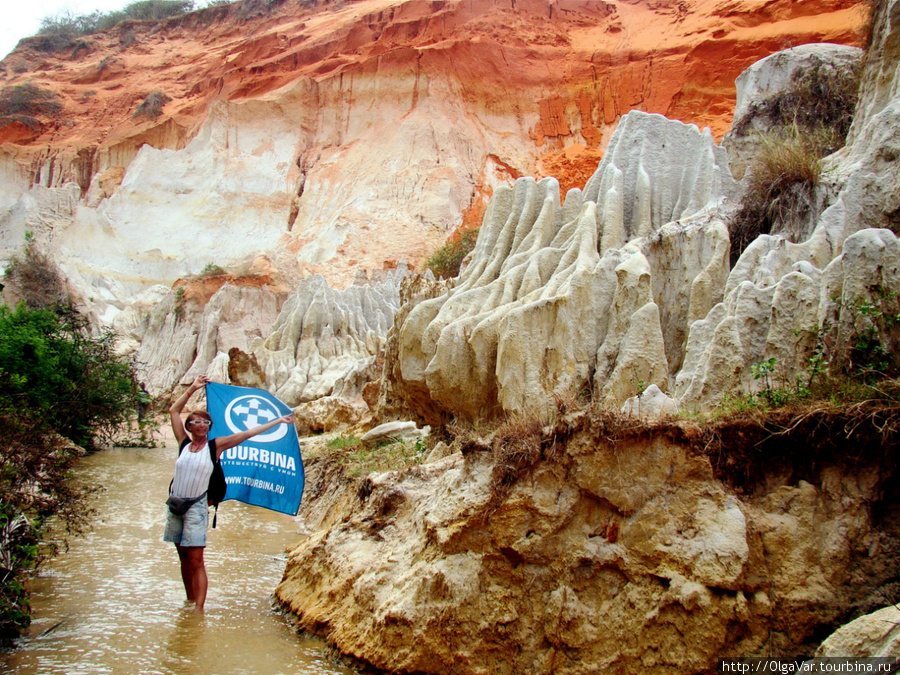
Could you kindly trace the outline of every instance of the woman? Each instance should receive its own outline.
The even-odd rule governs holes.
[[[182,515],[176,515],[167,508],[167,520],[163,540],[175,544],[180,559],[181,573],[188,601],[194,602],[196,611],[203,612],[208,584],[203,556],[209,519],[206,491],[213,468],[209,447],[213,448],[218,459],[224,451],[280,424],[294,422],[294,415],[286,415],[246,431],[214,439],[206,439],[213,423],[210,415],[204,411],[192,411],[183,424],[180,414],[192,394],[210,382],[208,376],[198,376],[185,392],[177,399],[170,409],[171,425],[180,448],[170,494],[185,499],[199,499]]]

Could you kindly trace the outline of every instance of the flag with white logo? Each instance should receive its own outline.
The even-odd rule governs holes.
[[[291,515],[297,515],[304,486],[304,475],[297,434],[293,424],[279,424],[265,432],[257,435],[224,452],[220,459],[227,485],[225,500],[232,499]],[[209,438],[215,438],[245,431],[291,413],[291,409],[272,394],[261,389],[210,383],[206,384],[207,409],[214,423]]]

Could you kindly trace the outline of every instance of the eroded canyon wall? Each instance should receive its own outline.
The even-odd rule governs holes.
[[[864,17],[852,1],[609,2],[363,0],[344,3],[269,3],[265,12],[251,2],[212,8],[157,24],[131,22],[49,52],[42,37],[27,40],[2,64],[5,89],[31,84],[56,93],[60,115],[0,120],[4,173],[0,243],[6,257],[21,244],[24,231],[32,231],[53,250],[85,303],[95,304],[98,318],[122,309],[134,294],[154,283],[169,284],[212,263],[226,266],[264,252],[288,279],[316,271],[337,286],[348,286],[359,267],[377,271],[405,257],[414,266],[461,223],[477,224],[494,189],[524,175],[554,175],[566,189],[581,185],[593,170],[620,116],[635,108],[710,127],[716,139],[728,128],[734,97],[734,77],[753,61],[786,45],[816,41],[857,42]],[[169,99],[155,115],[134,115],[145,98],[157,91]]]
[[[770,356],[794,374],[809,364],[810,338],[830,324],[829,340],[846,340],[852,323],[846,312],[880,292],[900,292],[900,241],[890,228],[896,172],[900,1],[880,2],[872,49],[865,63],[858,111],[847,147],[825,160],[830,170],[820,189],[826,207],[800,242],[775,233],[753,241],[730,270],[724,222],[729,184],[715,181],[718,151],[698,129],[641,113],[630,113],[589,185],[561,199],[555,180],[522,179],[493,197],[471,262],[454,287],[409,294],[397,317],[385,367],[393,392],[421,417],[479,417],[462,393],[467,380],[480,400],[515,413],[538,410],[543,415],[514,415],[489,438],[486,424],[458,434],[448,456],[402,471],[375,473],[341,491],[321,487],[303,510],[308,533],[293,550],[277,594],[305,628],[326,636],[340,651],[390,671],[434,673],[698,673],[712,671],[722,656],[807,656],[841,622],[886,604],[883,587],[894,580],[900,545],[894,481],[896,430],[878,410],[863,407],[748,423],[696,426],[686,420],[649,424],[573,407],[554,387],[592,387],[595,402],[621,404],[622,385],[666,387],[681,405],[714,405],[725,393],[753,391],[752,364]],[[883,655],[895,641],[892,624],[879,629],[883,640],[863,642],[861,634],[890,612],[859,619],[822,644],[821,655]],[[674,181],[653,172],[668,151],[694,159]],[[667,129],[666,140],[643,151],[640,141],[654,123]],[[320,486],[342,472],[319,456]],[[882,336],[897,354],[896,330]],[[519,350],[504,370],[504,355]]]
[[[890,467],[882,464],[881,436],[865,423],[853,432],[853,460],[840,447],[810,463],[798,447],[845,427],[833,420],[811,420],[793,436],[776,437],[763,429],[721,429],[722,438],[704,437],[689,425],[628,430],[582,414],[567,414],[545,429],[505,437],[490,445],[476,438],[462,439],[451,456],[407,470],[372,474],[360,485],[339,481],[340,469],[319,458],[310,463],[310,474],[320,487],[301,514],[309,533],[294,547],[276,596],[297,614],[301,627],[325,636],[338,650],[389,672],[476,674],[499,673],[698,673],[714,671],[719,658],[755,654],[789,657],[812,653],[823,632],[877,595],[880,586],[893,578],[900,550],[897,515],[885,482]],[[513,488],[503,488],[504,461],[516,466]],[[516,465],[515,452],[534,452],[532,465]],[[741,462],[754,456],[754,470]],[[824,434],[809,433],[817,423]]]

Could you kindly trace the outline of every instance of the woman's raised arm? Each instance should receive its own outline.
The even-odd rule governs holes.
[[[194,392],[204,387],[209,381],[209,376],[202,375],[195,378],[195,379],[188,388],[172,405],[169,410],[170,414],[171,427],[179,444],[188,436],[181,418],[181,413],[187,402]]]
[[[250,429],[246,431],[240,432],[227,436],[215,438],[217,456],[220,456],[223,451],[236,446],[249,439],[272,428],[281,423],[293,424],[296,418],[292,413],[278,418],[269,422]]]

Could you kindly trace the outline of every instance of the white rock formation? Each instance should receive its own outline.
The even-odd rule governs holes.
[[[727,150],[733,173],[743,176],[744,168],[758,150],[761,142],[759,135],[771,132],[771,121],[764,115],[758,115],[758,110],[766,101],[782,94],[812,69],[821,69],[825,77],[836,77],[839,73],[846,74],[858,68],[863,57],[863,50],[852,46],[827,43],[817,43],[796,46],[776,53],[760,60],[741,73],[735,81],[736,89],[736,101],[733,127],[722,140],[722,146]]]
[[[624,117],[599,168],[583,192],[572,190],[561,205],[556,180],[519,179],[513,189],[498,189],[487,211],[471,262],[449,293],[417,304],[400,325],[398,356],[401,394],[424,419],[432,419],[442,411],[472,417],[503,410],[547,411],[555,397],[577,391],[593,380],[595,393],[607,403],[618,406],[651,383],[664,391],[669,388],[670,364],[680,363],[689,320],[703,316],[717,300],[727,271],[727,233],[713,212],[734,187],[722,153],[707,132],[655,115],[632,113]],[[670,281],[650,282],[654,266],[662,275],[678,267]]]
[[[683,408],[705,408],[728,396],[773,387],[792,388],[809,381],[808,362],[821,338],[845,349],[855,307],[881,289],[900,292],[896,271],[896,238],[889,230],[860,230],[874,222],[894,224],[893,205],[900,188],[888,156],[900,118],[895,85],[884,81],[897,73],[877,62],[868,66],[860,109],[848,147],[833,157],[836,197],[805,241],[793,243],[778,235],[760,237],[745,250],[732,271],[728,269],[728,233],[718,213],[732,208],[736,188],[722,150],[697,129],[654,115],[634,112],[624,116],[599,167],[582,192],[573,189],[560,205],[555,181],[520,179],[512,189],[498,189],[489,207],[470,265],[447,294],[417,304],[399,325],[399,393],[424,420],[436,420],[447,414],[473,418],[503,410],[548,412],[555,397],[573,394],[592,382],[596,401],[616,408],[651,385],[674,396]],[[740,110],[751,111],[759,100],[786,86],[804,67],[852,71],[860,57],[854,48],[814,45],[769,57],[742,76]],[[755,377],[753,365],[775,358],[776,368],[769,381]],[[879,77],[894,99],[872,84]],[[849,279],[867,269],[865,283]],[[887,335],[888,347],[899,338]]]
[[[375,427],[366,432],[360,439],[364,442],[370,442],[375,443],[386,440],[424,439],[430,432],[430,427],[419,428],[414,421],[397,421],[382,424]]]
[[[376,356],[383,347],[387,334],[399,305],[399,288],[401,280],[407,275],[406,265],[401,265],[381,282],[353,285],[342,291],[330,287],[323,277],[317,275],[304,279],[285,304],[266,337],[254,340],[250,348],[265,376],[266,388],[291,406],[325,397],[335,397],[348,401],[359,399],[358,404],[365,407],[360,398],[363,384],[381,377],[374,367]]]
[[[639,394],[627,400],[622,408],[622,412],[637,417],[642,417],[652,419],[660,419],[678,412],[678,405],[676,401],[664,393],[654,384]]]
[[[735,196],[735,185],[729,170],[725,151],[715,144],[708,129],[700,133],[696,126],[676,123],[660,115],[635,112],[623,116],[596,171],[584,187],[584,201],[592,201],[597,205],[600,246],[602,251],[620,247],[633,238],[650,236],[667,223],[689,219],[704,210],[717,208],[724,198]]]
[[[251,342],[268,334],[281,306],[281,299],[267,289],[226,284],[216,292],[204,307],[196,308],[178,299],[175,291],[163,286],[154,286],[140,294],[128,308],[116,317],[115,326],[133,345],[140,343],[134,355],[138,374],[148,392],[154,396],[168,395],[177,383],[187,384],[198,375],[207,374],[215,381],[228,383],[228,351],[233,348],[249,351]]]
[[[819,338],[824,338],[834,357],[845,355],[853,333],[867,328],[860,323],[859,308],[865,303],[880,303],[880,295],[900,292],[900,243],[894,233],[884,227],[900,228],[900,187],[894,148],[900,148],[900,55],[890,45],[900,32],[900,27],[886,10],[876,28],[873,48],[866,61],[858,108],[845,147],[826,160],[826,176],[832,176],[832,189],[837,195],[805,242],[792,243],[779,236],[762,236],[747,247],[729,275],[722,303],[713,308],[709,315],[691,325],[684,365],[676,378],[675,395],[684,407],[707,407],[736,392],[757,392],[767,385],[752,375],[752,365],[775,358],[772,386],[789,389],[808,380],[810,361]],[[832,53],[840,68],[856,57],[844,49],[815,50],[811,47],[806,50],[821,61],[824,53]],[[895,329],[879,329],[887,353],[895,354],[900,337]]]

